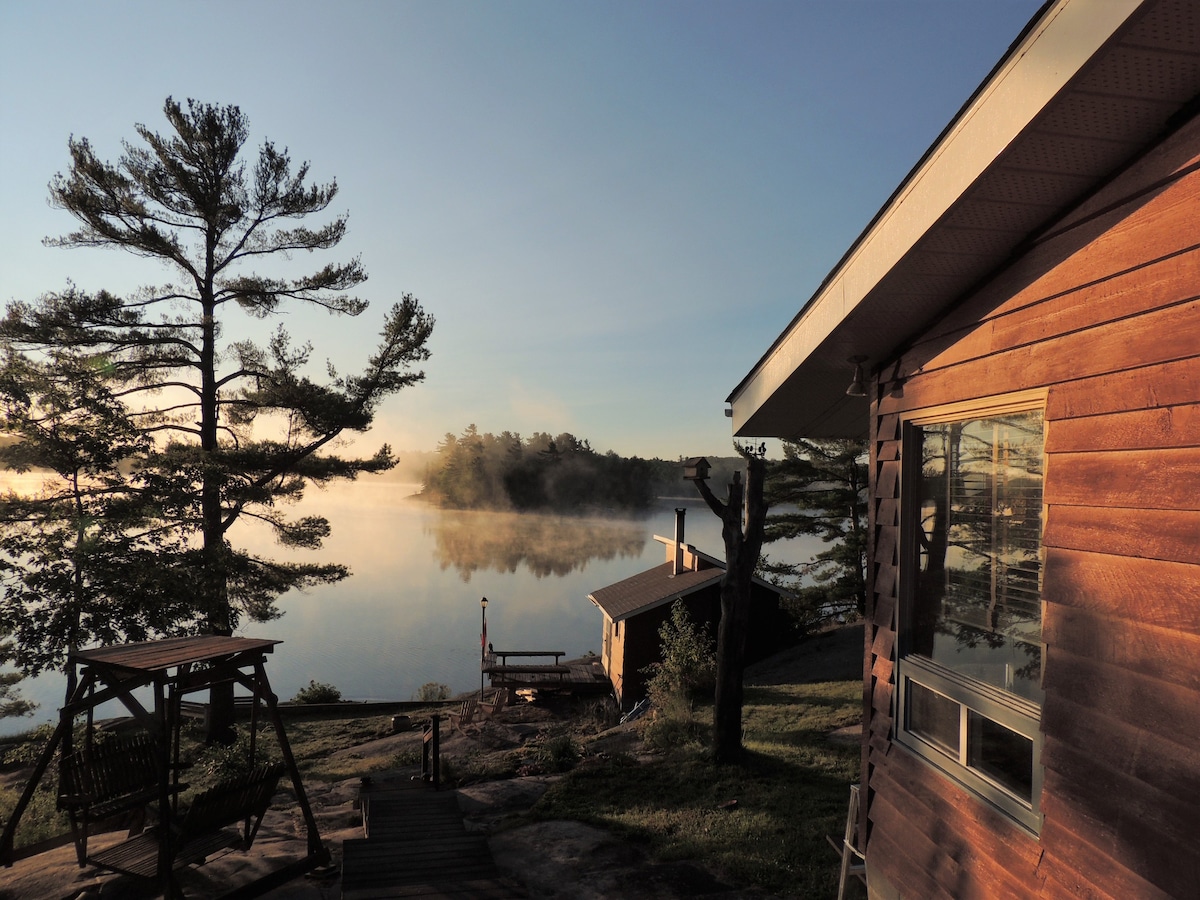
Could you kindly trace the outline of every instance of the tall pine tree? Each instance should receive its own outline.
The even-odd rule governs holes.
[[[828,546],[806,564],[776,564],[764,559],[763,571],[774,576],[799,598],[804,627],[811,628],[830,619],[864,614],[866,601],[867,459],[866,442],[860,439],[785,440],[783,460],[772,464],[766,484],[766,495],[773,511],[766,522],[765,539],[767,543],[804,536],[818,536]]]
[[[31,303],[13,303],[0,326],[0,338],[26,354],[60,349],[100,359],[142,434],[154,435],[154,445],[141,462],[140,489],[155,498],[160,524],[182,536],[188,548],[172,556],[168,563],[188,576],[190,599],[205,630],[228,635],[244,614],[260,620],[275,614],[274,600],[293,587],[337,580],[348,574],[343,566],[279,562],[233,546],[229,530],[244,517],[265,522],[283,545],[316,548],[329,531],[321,516],[288,519],[279,507],[302,496],[304,484],[382,470],[394,464],[388,447],[365,459],[329,453],[331,442],[346,431],[366,432],[382,398],[424,379],[413,367],[426,359],[433,322],[413,296],[405,294],[384,318],[380,343],[359,375],[312,374],[310,345],[296,345],[281,326],[265,345],[224,337],[238,310],[260,320],[307,306],[356,317],[368,304],[349,293],[367,278],[358,258],[292,277],[257,274],[253,264],[284,262],[297,252],[336,248],[346,233],[345,214],[311,227],[303,222],[325,211],[338,192],[336,184],[309,184],[307,162],[294,167],[287,151],[265,141],[249,162],[244,157],[249,122],[238,107],[167,100],[163,109],[171,131],[163,135],[137,124],[138,146],[127,142],[117,163],[102,162],[86,139],[70,139],[71,168],[50,184],[51,201],[79,221],[79,229],[49,243],[59,247],[113,247],[166,266],[176,281],[125,297],[69,289]],[[228,740],[232,718],[232,686],[213,695],[210,739]]]

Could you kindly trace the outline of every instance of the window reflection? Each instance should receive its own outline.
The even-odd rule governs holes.
[[[1042,506],[1042,412],[1031,410],[1006,415],[923,426],[919,431],[922,466],[919,543],[919,574],[911,621],[911,650],[963,675],[1041,703],[1041,662],[1040,543]]]

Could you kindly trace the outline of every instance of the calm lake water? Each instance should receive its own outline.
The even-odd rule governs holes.
[[[719,521],[699,498],[667,498],[643,518],[575,517],[438,510],[410,497],[419,486],[366,479],[325,491],[311,489],[298,511],[318,511],[330,520],[333,532],[321,551],[296,558],[345,562],[354,574],[340,583],[281,598],[282,617],[266,623],[243,623],[238,634],[284,641],[268,659],[267,673],[278,696],[289,699],[311,679],[336,686],[346,699],[412,700],[426,682],[444,683],[455,693],[479,687],[481,597],[487,596],[488,638],[497,648],[563,650],[570,658],[601,649],[601,613],[587,598],[588,593],[665,561],[665,548],[652,537],[674,535],[674,507],[687,508],[685,539],[702,551],[723,559]],[[21,683],[21,693],[41,706],[31,719],[0,720],[0,735],[56,719],[64,684],[62,675],[51,673]],[[805,561],[822,546],[817,540],[769,547],[772,558]],[[282,559],[288,553],[270,546],[265,535],[249,527],[233,540]]]

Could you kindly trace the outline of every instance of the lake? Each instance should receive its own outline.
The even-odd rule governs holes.
[[[340,583],[285,595],[278,604],[283,616],[267,623],[243,623],[238,634],[284,641],[268,659],[267,672],[276,693],[285,700],[311,680],[335,685],[346,699],[406,700],[415,698],[423,684],[437,681],[457,693],[479,687],[481,598],[487,596],[488,638],[497,648],[563,650],[570,658],[601,649],[601,612],[586,598],[589,593],[665,561],[665,549],[653,536],[674,536],[674,507],[685,507],[685,541],[718,558],[724,558],[719,519],[697,497],[665,498],[644,517],[587,517],[439,510],[411,497],[419,486],[366,478],[323,491],[312,487],[297,512],[318,512],[328,517],[333,531],[321,551],[294,555],[298,559],[347,563],[354,574]],[[10,734],[56,718],[64,683],[62,674],[49,673],[21,683],[21,694],[41,705],[31,719],[0,719],[0,734]],[[769,547],[772,558],[802,562],[822,547],[818,539]],[[282,558],[289,556],[255,527],[245,527],[233,542]]]

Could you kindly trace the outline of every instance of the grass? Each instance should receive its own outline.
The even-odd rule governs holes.
[[[858,780],[859,758],[858,748],[832,745],[826,737],[831,730],[858,722],[861,714],[861,685],[856,682],[833,683],[747,688],[743,716],[746,759],[740,766],[714,767],[706,749],[692,744],[639,764],[622,759],[607,767],[578,769],[549,791],[532,813],[541,819],[570,818],[609,828],[646,846],[659,860],[698,859],[706,861],[733,882],[801,896],[829,896],[836,893],[837,864],[824,835],[842,833],[850,784]]]
[[[536,763],[545,772],[570,770],[528,814],[535,819],[572,819],[598,825],[637,842],[659,861],[695,859],[710,865],[731,883],[797,896],[833,896],[836,892],[837,858],[825,842],[825,834],[841,835],[850,785],[859,779],[858,747],[830,744],[828,732],[860,721],[861,685],[858,681],[746,688],[744,714],[746,760],[737,766],[715,767],[703,742],[690,740],[680,747],[638,760],[618,753],[605,760],[587,757],[587,739],[610,724],[598,711],[576,707],[573,717],[541,722],[542,731],[519,751],[479,752],[442,761],[444,775],[451,784],[513,776],[520,764]],[[373,751],[362,745],[391,732],[390,717],[339,719],[299,717],[286,722],[290,745],[305,781],[338,781],[417,763],[420,749]],[[65,820],[55,812],[52,775],[22,818],[19,846],[65,830]],[[197,745],[192,751],[197,763],[187,778],[198,787],[219,776],[225,763],[219,753],[210,758]],[[44,737],[24,749],[12,744],[4,766],[12,777],[44,743]],[[8,780],[9,787],[0,789],[0,822],[14,806],[23,782]],[[260,736],[260,747],[271,757],[279,752],[270,729]],[[699,722],[711,722],[711,707],[696,710]],[[582,755],[585,763],[571,768]]]

